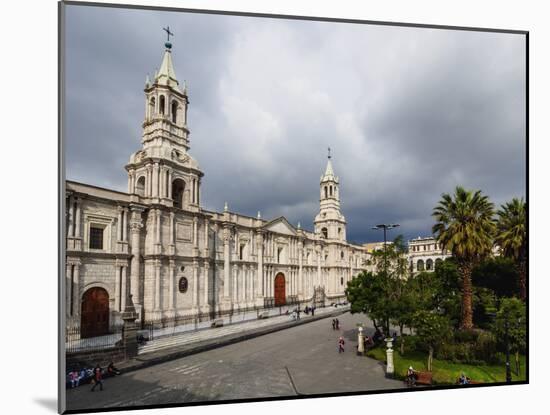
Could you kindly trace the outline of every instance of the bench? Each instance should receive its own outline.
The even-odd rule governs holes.
[[[474,384],[483,384],[484,382],[472,380],[468,378],[468,383],[465,385]],[[458,378],[455,383],[455,384],[460,385],[464,385],[460,383],[460,378]]]
[[[224,324],[223,319],[216,319],[211,323],[211,327],[213,328],[218,327],[222,327]]]
[[[416,382],[414,382],[418,385],[432,385],[432,379],[433,375],[432,372],[422,372],[418,371],[420,372],[416,372],[417,377],[416,378]]]
[[[258,314],[258,319],[265,319],[269,317],[269,312],[267,311],[265,311]]]

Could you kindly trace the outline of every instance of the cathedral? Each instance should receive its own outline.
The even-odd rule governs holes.
[[[82,337],[92,337],[108,333],[111,326],[120,323],[121,315],[130,300],[135,306],[140,324],[155,321],[174,326],[182,322],[207,322],[246,313],[262,313],[285,305],[304,306],[320,306],[344,300],[346,282],[366,268],[368,254],[364,248],[346,242],[346,221],[340,210],[339,178],[335,175],[330,156],[320,180],[320,206],[312,232],[292,225],[283,216],[269,220],[242,215],[231,211],[226,204],[222,212],[208,211],[201,206],[201,179],[204,174],[190,152],[187,110],[189,105],[187,88],[177,80],[172,59],[172,45],[167,41],[160,68],[152,81],[147,79],[145,85],[145,109],[141,147],[131,155],[125,167],[128,177],[127,193],[66,180],[66,252],[65,293],[67,326],[80,327]]]

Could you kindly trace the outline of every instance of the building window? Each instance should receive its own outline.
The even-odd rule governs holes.
[[[433,261],[432,259],[428,259],[426,262],[426,270],[430,271],[433,270]]]
[[[277,262],[280,263],[281,263],[281,256],[283,248],[281,246],[279,249],[278,247],[277,254]]]
[[[90,232],[89,245],[90,249],[97,249],[102,250],[103,248],[103,238],[104,228],[97,227],[95,226],[91,226],[90,228]]]
[[[164,95],[161,95],[159,99],[159,113],[163,115],[165,114],[165,99]]]
[[[328,237],[328,232],[327,228],[322,228],[322,230],[321,230],[323,238],[327,239]]]
[[[424,261],[422,260],[418,260],[417,265],[417,270],[420,271],[424,271]]]
[[[177,101],[173,101],[172,104],[171,110],[172,120],[173,123],[176,123],[177,121],[178,104]]]
[[[328,198],[328,190],[326,185],[324,188],[325,199],[326,198]]]
[[[344,253],[345,252],[341,251],[341,258],[343,261],[344,257]]]
[[[244,253],[245,245],[240,245],[239,255],[239,259],[242,260],[244,259]]]
[[[331,196],[332,198],[333,193],[333,189],[331,185],[329,188],[330,197]]]
[[[341,285],[344,285],[344,279],[342,276],[340,279]]]
[[[145,195],[145,176],[140,176],[137,181],[135,188],[135,194],[136,192],[139,196],[144,197]]]

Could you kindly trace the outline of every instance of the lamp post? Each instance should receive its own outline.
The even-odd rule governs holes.
[[[387,251],[386,247],[387,243],[387,230],[389,230],[401,226],[398,224],[379,224],[371,228],[375,230],[383,229],[384,233],[384,271],[386,274],[387,270]]]

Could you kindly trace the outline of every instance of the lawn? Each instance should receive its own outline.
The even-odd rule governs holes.
[[[433,358],[433,384],[454,384],[462,372],[474,381],[486,383],[501,382],[505,382],[506,373],[504,364],[498,365],[471,365],[440,360]],[[410,365],[416,370],[423,371],[427,371],[427,355],[419,352],[406,352],[402,357],[397,350],[394,350],[394,356],[395,378],[404,379],[407,370]],[[512,381],[524,381],[526,378],[525,367],[525,356],[520,356],[520,372],[518,377],[515,373],[515,360],[511,355],[512,377]],[[367,356],[380,361],[386,361],[386,352],[385,348],[376,347],[367,352]]]

